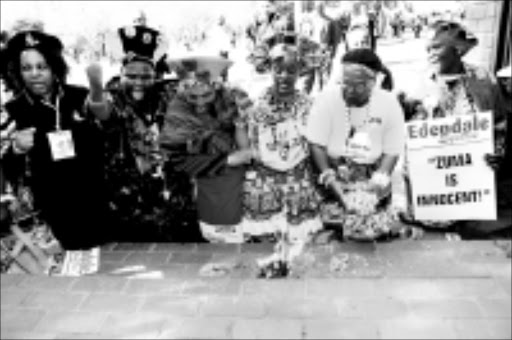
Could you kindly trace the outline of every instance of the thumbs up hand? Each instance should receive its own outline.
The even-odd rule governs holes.
[[[103,97],[103,72],[100,64],[96,63],[91,63],[86,69],[87,76],[89,81],[91,98],[93,102],[101,102]]]
[[[102,87],[103,85],[103,73],[101,65],[97,63],[91,63],[86,69],[87,76],[91,87],[95,86]]]

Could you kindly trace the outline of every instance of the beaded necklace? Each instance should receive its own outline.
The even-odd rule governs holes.
[[[347,147],[350,139],[353,137],[356,131],[361,130],[367,125],[370,119],[370,107],[371,99],[365,106],[365,115],[363,119],[359,124],[355,124],[353,123],[352,114],[352,110],[351,108],[347,106],[347,114],[345,115],[346,119],[346,131],[345,146]]]

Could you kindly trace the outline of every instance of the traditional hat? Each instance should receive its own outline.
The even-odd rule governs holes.
[[[376,53],[372,50],[368,48],[359,48],[357,49],[353,49],[348,51],[343,55],[342,60],[343,63],[352,63],[362,65],[375,72],[383,72],[384,66],[381,60]]]
[[[7,59],[12,60],[12,58],[17,58],[21,52],[27,49],[33,49],[47,51],[56,54],[61,54],[63,51],[63,44],[57,37],[35,30],[26,31],[20,32],[13,36],[7,43],[6,51]]]
[[[446,44],[451,45],[457,48],[461,56],[465,55],[474,47],[478,44],[478,40],[475,35],[470,32],[464,27],[460,24],[456,22],[449,21],[443,20],[439,20],[430,25],[431,31],[431,39],[441,40]]]
[[[177,88],[177,92],[188,102],[195,105],[203,106],[214,101],[216,96],[215,93],[221,86],[221,75],[234,63],[228,59],[220,56],[214,56],[194,55],[190,54],[177,58],[169,59],[169,64],[171,71],[175,71],[179,79]]]
[[[292,31],[279,31],[262,39],[262,43],[256,46],[249,59],[255,66],[257,70],[264,72],[269,71],[272,60],[287,54],[293,54],[297,57],[297,61],[301,70],[305,70],[317,64],[322,57],[319,44],[305,36]]]
[[[109,44],[108,49],[111,54],[115,57],[121,56],[124,64],[134,61],[146,61],[153,65],[167,52],[168,43],[163,34],[156,30],[143,25],[123,26],[116,31],[117,35],[108,39]]]
[[[186,74],[191,74],[192,72],[194,76],[200,78],[210,81],[215,81],[219,79],[223,72],[233,65],[232,61],[226,58],[218,56],[194,55],[190,54],[179,57],[171,58],[168,61],[171,70],[175,70],[181,78]]]

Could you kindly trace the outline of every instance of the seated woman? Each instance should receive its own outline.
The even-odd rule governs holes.
[[[457,115],[466,115],[489,110],[493,112],[494,122],[495,154],[487,157],[488,164],[498,171],[500,161],[504,156],[507,122],[507,107],[501,93],[496,79],[490,74],[484,70],[464,62],[462,59],[465,54],[478,44],[477,38],[458,23],[443,21],[436,21],[430,28],[430,36],[427,48],[432,69],[406,92],[402,99],[404,106],[411,109],[407,116],[411,119],[434,119]],[[454,221],[414,221],[411,199],[411,190],[406,161],[404,174],[408,199],[407,212],[401,215],[402,221],[422,225],[428,228],[443,229],[454,228]],[[466,221],[457,223],[457,230],[464,234],[478,234],[483,235],[491,232],[498,227],[495,223]]]
[[[405,144],[405,129],[403,112],[395,96],[391,93],[376,86],[377,74],[382,68],[382,63],[376,54],[369,49],[354,49],[347,52],[342,59],[342,76],[339,87],[329,88],[317,97],[308,121],[307,136],[311,144],[313,159],[320,173],[317,181],[326,188],[325,196],[327,203],[324,207],[324,218],[327,223],[334,223],[343,226],[344,237],[365,240],[373,240],[390,235],[393,216],[390,211],[391,195],[391,175]]]
[[[169,163],[176,171],[186,175],[195,182],[197,207],[200,226],[203,237],[211,242],[238,243],[243,242],[240,226],[242,215],[242,193],[245,164],[251,160],[252,152],[249,148],[246,131],[235,123],[240,118],[240,112],[249,102],[247,95],[240,89],[231,87],[222,81],[222,75],[233,62],[218,56],[191,56],[169,61],[180,77],[176,95],[169,104],[164,119],[162,132],[159,138],[159,142]]]
[[[15,126],[12,143],[7,150],[3,150],[2,165],[11,183],[28,185],[35,201],[35,208],[41,212],[41,216],[49,225],[54,235],[65,250],[76,250],[93,248],[107,240],[110,226],[107,210],[108,206],[105,199],[102,160],[103,152],[101,135],[99,130],[92,120],[88,118],[86,110],[89,90],[85,88],[66,84],[67,66],[63,57],[63,45],[57,37],[38,31],[24,31],[15,35],[7,42],[6,59],[10,77],[20,93],[5,104],[7,119],[5,126]]]
[[[255,240],[267,238],[303,245],[317,232],[323,228],[319,213],[319,198],[312,175],[309,149],[304,133],[311,105],[311,98],[296,89],[296,83],[302,69],[308,66],[308,55],[302,55],[293,40],[273,39],[274,44],[266,47],[268,62],[273,79],[272,84],[254,104],[246,109],[239,123],[247,129],[251,146],[255,151],[256,158],[246,174],[244,200],[244,213],[243,231],[245,240]]]
[[[88,68],[89,80],[93,89],[91,106],[105,134],[105,169],[109,204],[119,227],[117,239],[132,241],[201,241],[193,197],[193,188],[188,178],[177,172],[166,162],[158,141],[164,121],[167,105],[174,95],[156,86],[155,62],[166,50],[166,45],[161,33],[148,27],[139,25],[125,27],[118,30],[118,40],[113,40],[113,46],[109,46],[113,53],[117,51],[123,54],[121,74],[116,85],[109,87],[107,93],[103,93],[101,74],[101,68],[96,64]]]

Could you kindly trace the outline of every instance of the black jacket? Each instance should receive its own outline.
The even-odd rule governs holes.
[[[103,150],[103,135],[94,120],[88,117],[85,107],[88,90],[82,87],[64,85],[51,105],[23,92],[4,106],[10,117],[16,122],[17,130],[35,127],[34,146],[26,155],[18,155],[12,150],[5,155],[4,159],[9,179],[24,177],[33,191],[36,206],[50,225],[56,237],[66,249],[87,248],[92,245],[90,241],[94,227],[102,224],[106,217],[107,206],[104,199],[105,195],[102,191],[104,187]],[[52,156],[47,133],[55,131],[57,118],[57,106],[60,113],[61,129],[71,131],[77,157],[55,161]]]

